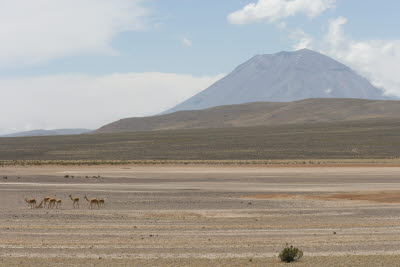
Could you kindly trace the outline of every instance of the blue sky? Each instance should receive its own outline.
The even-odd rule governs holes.
[[[234,0],[206,1],[190,0],[152,0],[145,4],[152,12],[148,19],[149,23],[146,29],[139,31],[121,32],[111,40],[112,47],[119,52],[119,55],[90,54],[86,53],[57,58],[39,65],[0,69],[1,77],[24,75],[32,75],[82,72],[92,74],[104,74],[118,72],[147,72],[152,71],[182,73],[198,75],[210,75],[229,72],[234,67],[255,54],[264,53],[273,53],[283,50],[292,50],[293,41],[289,39],[287,35],[272,24],[262,22],[249,25],[232,25],[228,23],[226,16],[231,13],[254,1]],[[327,27],[329,19],[341,16],[349,18],[346,29],[354,38],[367,39],[391,39],[400,35],[398,12],[400,8],[400,1],[386,0],[384,6],[380,1],[372,0],[342,0],[336,2],[335,7],[312,19],[302,16],[291,17],[285,20],[289,28],[294,30],[300,28],[314,36],[322,36],[323,29]],[[189,50],[184,48],[181,43],[182,36],[187,38],[193,43]]]
[[[56,6],[52,0],[2,0],[0,5],[0,91],[4,97],[0,112],[15,113],[14,119],[0,119],[0,134],[9,132],[42,128],[96,128],[105,123],[125,117],[151,115],[168,108],[204,89],[243,62],[256,54],[275,53],[284,50],[289,51],[305,47],[324,53],[350,66],[387,93],[400,95],[400,80],[395,70],[400,66],[400,32],[398,12],[400,8],[400,1],[394,0],[377,1],[373,0],[202,0],[114,0],[58,1]]]

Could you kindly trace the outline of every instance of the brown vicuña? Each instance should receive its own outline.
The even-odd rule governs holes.
[[[79,198],[77,197],[72,197],[72,195],[69,195],[69,196],[73,202],[73,208],[74,208],[78,207],[79,209]]]
[[[42,208],[42,206],[44,202],[44,201],[43,199],[39,205],[36,205],[37,210],[38,208]]]
[[[44,207],[46,207],[46,203],[48,207],[49,203],[49,199],[50,201],[51,197],[46,197],[43,199],[44,203]]]
[[[61,208],[62,200],[60,199],[58,200],[56,200],[56,209]]]
[[[93,207],[93,205],[97,205],[98,209],[99,207],[99,202],[96,198],[88,199],[87,196],[83,197],[87,200],[90,208],[91,210]]]
[[[31,209],[35,208],[36,204],[36,199],[32,198],[30,199],[25,198],[25,201],[30,205]]]
[[[48,206],[49,210],[50,208],[54,208],[56,203],[56,199],[54,198],[50,198],[49,203],[48,201]]]

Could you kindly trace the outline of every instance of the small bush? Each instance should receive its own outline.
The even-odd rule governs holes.
[[[283,263],[284,262],[288,263],[299,260],[303,255],[303,252],[297,248],[292,246],[288,246],[284,248],[279,255],[279,257]]]

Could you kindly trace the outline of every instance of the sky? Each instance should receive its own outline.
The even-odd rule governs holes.
[[[174,106],[204,89],[256,54],[267,54],[309,48],[330,56],[351,67],[389,95],[400,96],[400,19],[398,15],[400,1],[394,0],[210,0],[0,0],[0,134],[39,129],[80,128],[94,129],[121,118],[154,115]]]

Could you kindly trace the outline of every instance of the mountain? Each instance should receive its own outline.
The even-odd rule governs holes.
[[[329,57],[314,51],[306,49],[293,52],[282,52],[275,54],[257,55],[241,65],[228,75],[215,83],[208,88],[171,109],[167,110],[164,114],[182,110],[198,110],[223,105],[239,104],[251,102],[265,101],[274,102],[285,102],[311,98],[349,98],[372,99],[391,99],[382,94],[383,92],[372,85],[365,79],[346,66]]]
[[[104,126],[92,133],[111,133],[160,130],[203,128],[213,128],[267,125],[292,124],[310,123],[317,122],[329,122],[352,121],[370,119],[388,119],[396,118],[400,119],[400,101],[384,100],[344,99],[322,98],[324,99],[309,99],[292,102],[261,102],[222,106],[201,110],[183,111],[162,115],[147,117],[123,119]]]
[[[93,130],[85,129],[56,129],[54,130],[36,130],[20,132],[6,135],[0,137],[19,137],[38,136],[44,136],[63,135],[77,135],[90,132]]]

